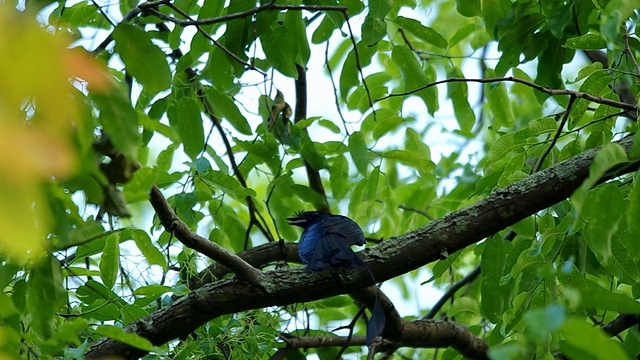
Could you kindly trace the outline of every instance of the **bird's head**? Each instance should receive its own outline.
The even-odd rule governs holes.
[[[330,214],[324,212],[318,211],[302,211],[297,213],[292,217],[288,217],[287,219],[291,225],[299,226],[300,227],[305,228],[313,222],[319,218],[330,215]]]

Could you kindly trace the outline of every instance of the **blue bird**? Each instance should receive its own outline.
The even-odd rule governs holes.
[[[321,271],[328,266],[346,269],[366,269],[375,283],[374,276],[359,256],[355,254],[351,248],[352,245],[365,245],[365,240],[363,232],[355,222],[347,217],[318,211],[303,211],[292,217],[287,218],[290,224],[304,228],[298,247],[298,253],[301,260],[306,266],[305,272],[309,273]],[[383,331],[386,319],[383,309],[378,298],[376,298],[372,312],[371,318],[368,322],[366,338],[369,345]]]
[[[360,227],[352,220],[347,217],[339,215],[334,215],[318,211],[303,211],[292,217],[287,218],[291,225],[299,226],[304,229],[299,242],[298,251],[301,261],[306,265],[305,272],[310,273],[319,271],[329,266],[338,268],[351,269],[361,269],[366,268],[365,263],[349,248],[353,245],[365,245],[364,235]]]

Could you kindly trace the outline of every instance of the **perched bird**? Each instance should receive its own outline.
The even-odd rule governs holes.
[[[365,240],[363,232],[355,222],[347,217],[339,215],[334,215],[318,211],[304,211],[286,219],[291,223],[304,229],[299,242],[298,251],[301,260],[306,265],[305,272],[310,273],[320,271],[329,266],[338,268],[351,269],[366,269],[371,276],[372,282],[376,283],[373,274],[359,256],[355,254],[351,248],[352,245],[365,245]],[[386,318],[379,299],[376,298],[370,319],[367,324],[366,344],[370,345],[377,336],[381,334],[385,326]]]
[[[318,211],[304,211],[286,219],[291,223],[304,229],[299,242],[298,253],[303,263],[307,265],[305,271],[309,273],[319,271],[329,266],[348,269],[361,269],[366,268],[365,263],[349,248],[353,245],[364,245],[365,241],[364,235],[360,227],[352,220],[347,217],[339,215],[334,215]]]

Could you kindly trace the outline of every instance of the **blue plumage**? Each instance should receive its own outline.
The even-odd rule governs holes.
[[[365,245],[364,235],[360,227],[352,220],[345,216],[335,215],[317,211],[305,211],[299,213],[295,216],[287,218],[292,225],[298,226],[304,229],[299,242],[298,251],[301,261],[306,265],[305,272],[310,273],[320,271],[329,266],[338,268],[351,269],[367,269],[374,283],[374,276],[362,260],[351,249],[351,245]],[[371,344],[376,337],[382,333],[386,322],[385,314],[378,298],[376,298],[370,320],[367,324],[367,344]]]
[[[299,241],[298,253],[303,263],[307,265],[305,269],[306,272],[316,272],[330,266],[338,268],[359,269],[366,267],[364,263],[351,249],[351,245],[364,245],[365,241],[364,235],[360,227],[352,220],[345,216],[335,215],[317,211],[304,211],[288,219],[292,225],[301,226],[304,230]]]

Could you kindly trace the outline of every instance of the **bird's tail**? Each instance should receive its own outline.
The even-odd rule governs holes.
[[[376,293],[373,309],[371,311],[371,316],[367,324],[366,341],[369,346],[371,345],[375,338],[381,334],[384,329],[386,321],[386,317],[381,303],[379,294]],[[358,255],[354,253],[355,260],[352,263],[357,265],[357,267],[366,269],[372,280],[372,285],[376,287],[376,291],[380,291],[379,287],[376,283],[375,277],[370,269]]]

